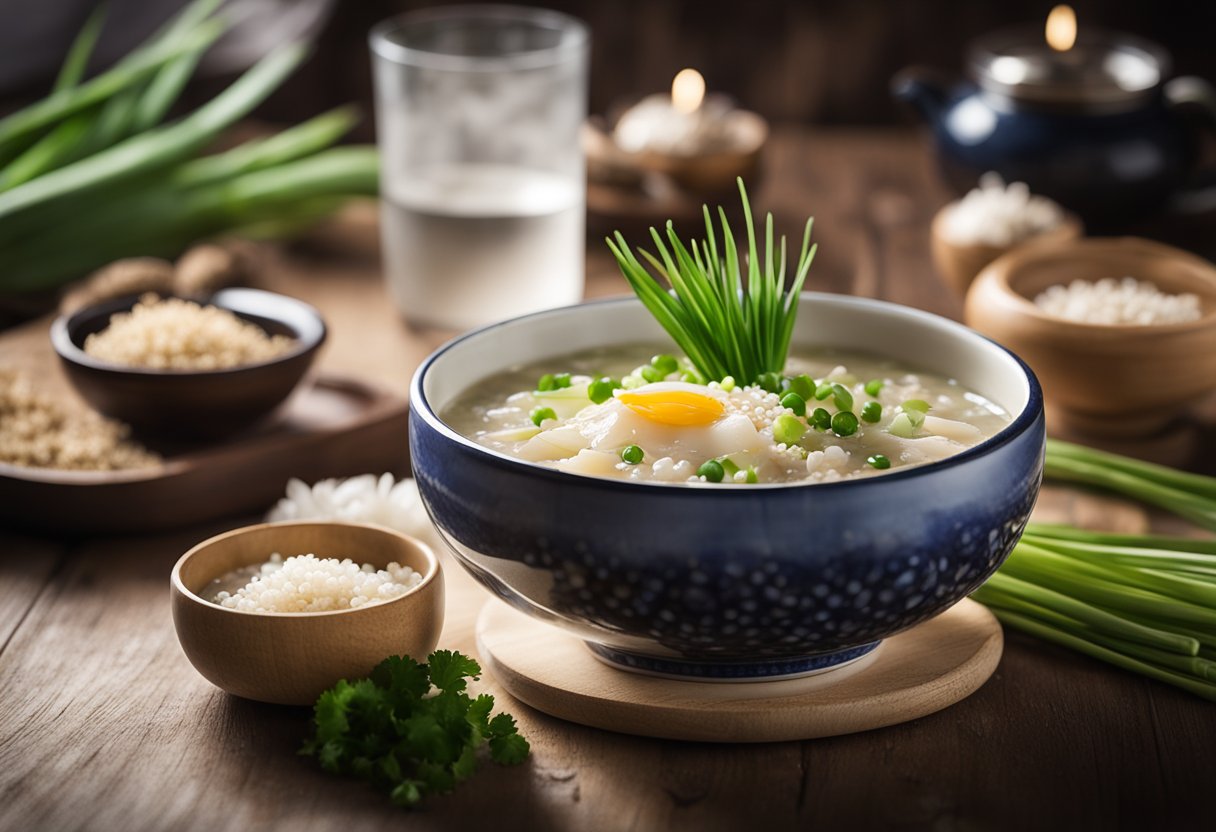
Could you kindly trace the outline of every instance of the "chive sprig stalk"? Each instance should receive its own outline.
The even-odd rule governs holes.
[[[814,219],[807,220],[795,275],[786,288],[787,252],[785,236],[775,246],[772,214],[766,218],[763,257],[760,251],[747,193],[741,177],[738,182],[747,231],[746,267],[740,266],[740,253],[724,209],[718,208],[721,248],[709,207],[703,205],[706,239],[683,244],[669,220],[663,233],[652,227],[650,231],[657,255],[639,248],[638,253],[655,272],[647,270],[619,231],[606,241],[631,288],[706,380],[722,381],[729,376],[742,383],[754,383],[767,373],[779,373],[784,369],[802,289],[817,247],[809,243]]]

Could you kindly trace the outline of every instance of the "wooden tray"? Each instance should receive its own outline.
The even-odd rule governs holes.
[[[109,472],[79,472],[19,467],[0,463],[0,525],[59,534],[149,531],[203,522],[235,514],[266,511],[283,495],[286,481],[294,476],[309,482],[324,478],[387,472],[403,475],[408,471],[407,406],[403,398],[352,379],[330,375],[297,392],[277,421],[218,445],[165,452],[166,463],[160,468]]]
[[[578,638],[494,600],[485,606],[477,623],[477,645],[485,667],[513,697],[552,716],[603,729],[660,738],[712,742],[763,742],[808,739],[870,730],[926,716],[962,700],[979,688],[993,674],[1003,651],[1003,631],[994,616],[981,604],[965,599],[939,616],[887,639],[863,660],[830,672],[799,679],[765,682],[692,682],[652,677],[615,669],[598,661]]]

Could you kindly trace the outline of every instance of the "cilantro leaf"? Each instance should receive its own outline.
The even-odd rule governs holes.
[[[313,732],[300,749],[300,754],[315,757],[324,770],[365,780],[386,791],[396,805],[415,807],[430,794],[447,792],[476,772],[479,749],[488,744],[489,757],[501,765],[521,763],[529,754],[529,744],[518,732],[514,718],[504,712],[491,717],[495,699],[487,693],[473,698],[466,693],[467,679],[477,679],[482,671],[476,661],[455,651],[434,651],[424,665],[409,657],[390,657],[376,667],[368,678],[350,682],[342,680],[319,697],[314,707]]]

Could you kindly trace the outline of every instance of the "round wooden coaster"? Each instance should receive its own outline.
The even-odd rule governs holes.
[[[995,670],[1003,650],[1003,634],[995,617],[980,604],[966,599],[937,617],[886,640],[869,656],[837,671],[795,680],[736,683],[678,681],[625,672],[600,663],[578,638],[494,600],[486,605],[477,623],[477,643],[484,665],[510,694],[529,705],[554,716],[593,727],[651,737],[710,742],[771,742],[830,736],[873,729],[918,718],[950,706],[976,691]]]

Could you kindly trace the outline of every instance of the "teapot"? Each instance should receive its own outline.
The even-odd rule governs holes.
[[[1091,230],[1110,231],[1166,210],[1196,213],[1216,208],[1216,170],[1199,171],[1198,164],[1204,131],[1216,131],[1216,90],[1201,78],[1181,76],[1168,81],[1169,55],[1158,46],[1127,35],[1095,33],[1064,51],[1053,51],[1017,29],[975,40],[967,56],[969,80],[952,85],[924,69],[908,68],[892,79],[893,96],[912,105],[931,128],[937,159],[946,182],[961,191],[974,187],[982,172],[997,171],[1005,180],[1026,182],[1032,192],[1048,196],[1080,216]]]

